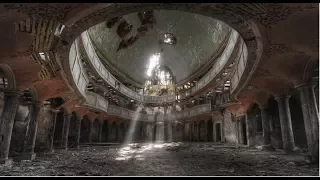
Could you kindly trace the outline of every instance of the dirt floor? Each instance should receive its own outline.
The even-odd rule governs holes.
[[[233,145],[205,143],[169,143],[155,144],[139,143],[124,147],[93,146],[89,147],[81,147],[80,149],[58,150],[52,154],[38,154],[36,159],[32,162],[28,161],[15,162],[11,167],[0,166],[0,175],[3,176],[319,176],[319,164],[308,165],[304,160],[303,156],[297,154],[286,155],[280,150],[272,152],[267,152],[254,148],[247,148],[245,147],[237,148]]]

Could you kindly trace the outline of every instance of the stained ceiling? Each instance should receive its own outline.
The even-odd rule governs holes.
[[[144,84],[146,77],[147,67],[150,57],[156,53],[160,53],[160,64],[167,66],[172,70],[177,82],[187,78],[199,68],[207,63],[217,51],[228,34],[230,27],[223,22],[204,16],[185,12],[170,10],[155,10],[151,12],[151,16],[147,16],[143,21],[140,13],[134,13],[121,17],[123,20],[115,19],[104,22],[92,27],[88,31],[89,35],[98,52],[102,55],[102,59],[105,63],[114,67],[128,78],[139,84]],[[166,33],[170,33],[176,37],[176,44],[172,45],[159,43]],[[128,22],[127,27],[122,22],[124,21]],[[119,25],[123,29],[119,32]]]

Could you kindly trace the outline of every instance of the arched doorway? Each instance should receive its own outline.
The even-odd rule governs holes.
[[[176,127],[176,134],[175,132],[176,137],[175,135],[177,141],[181,141],[182,139],[181,135],[182,136],[181,130],[182,128],[180,124],[177,124]]]
[[[89,141],[89,131],[91,124],[87,116],[84,116],[81,122],[81,127],[80,138],[80,142],[83,143],[88,143]]]
[[[109,139],[108,131],[109,133],[108,126],[108,121],[104,121],[102,129],[102,142],[106,142],[109,141],[108,137]]]
[[[193,135],[194,137],[194,141],[198,141],[199,139],[199,132],[198,125],[195,121],[194,123],[194,131]]]
[[[53,144],[55,148],[63,146],[62,145],[63,132],[64,124],[64,109],[61,108],[59,112],[57,113],[55,125],[54,137],[54,141]]]
[[[98,119],[95,119],[93,123],[92,134],[92,142],[99,142],[99,135],[100,127],[100,123]]]
[[[153,133],[152,138],[152,142],[156,142],[157,138],[156,140],[157,136],[157,126],[159,125],[155,124],[153,127]]]
[[[68,147],[76,147],[77,135],[78,126],[77,124],[79,123],[77,117],[76,113],[74,112],[72,112],[72,114],[70,118],[70,122],[68,138]]]
[[[207,121],[207,137],[208,141],[213,141],[213,123],[211,119]]]
[[[112,142],[116,142],[118,139],[117,135],[118,137],[118,135],[116,122],[113,122],[111,126],[111,140]]]
[[[120,142],[124,141],[125,135],[125,127],[123,121],[120,125],[119,130],[120,131],[119,134],[119,141],[122,141]]]

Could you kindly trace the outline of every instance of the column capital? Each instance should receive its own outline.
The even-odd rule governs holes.
[[[288,95],[284,95],[286,96],[281,96],[275,97],[275,100],[278,101],[281,99],[288,99],[292,96]]]

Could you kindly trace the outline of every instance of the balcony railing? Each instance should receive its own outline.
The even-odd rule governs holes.
[[[175,96],[173,95],[161,96],[148,96],[142,95],[132,90],[124,85],[115,78],[105,67],[101,62],[97,54],[94,49],[94,47],[92,44],[87,31],[85,31],[81,36],[84,47],[85,50],[88,56],[89,61],[99,75],[106,82],[111,86],[116,89],[124,95],[125,95],[137,101],[147,103],[171,103],[175,101]]]

